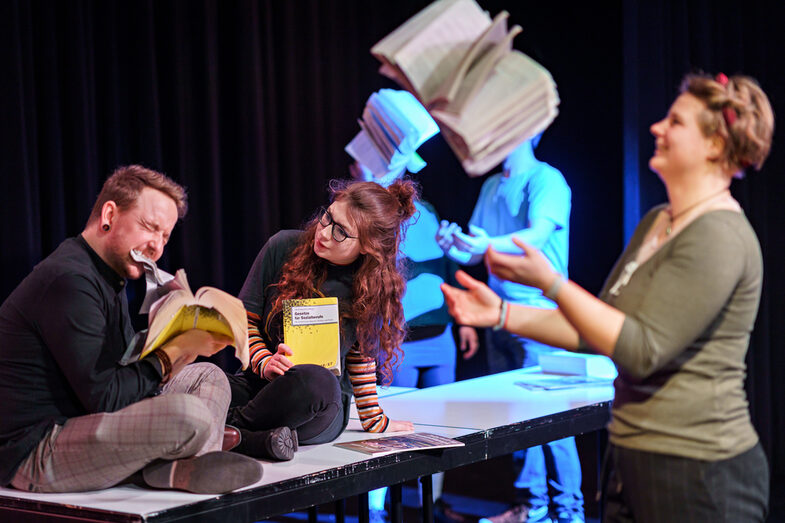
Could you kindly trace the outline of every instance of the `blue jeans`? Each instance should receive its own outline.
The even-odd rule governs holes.
[[[424,388],[455,382],[456,353],[457,349],[452,331],[452,325],[447,325],[443,333],[437,336],[416,341],[404,342],[401,347],[404,353],[404,358],[395,372],[392,383],[395,386]]]
[[[517,502],[525,504],[533,509],[548,506],[552,500],[553,509],[556,514],[583,517],[583,495],[581,489],[582,472],[574,438],[569,437],[519,451],[513,453],[513,461],[517,478],[515,484]],[[531,366],[538,365],[539,355],[559,351],[559,349],[517,336],[503,330],[495,331],[488,329],[487,349],[488,367],[491,374]],[[553,499],[549,501],[549,485],[554,493]]]

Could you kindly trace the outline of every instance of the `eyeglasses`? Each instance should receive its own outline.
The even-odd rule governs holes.
[[[337,242],[342,242],[348,238],[357,239],[357,237],[349,235],[343,227],[343,226],[335,222],[331,214],[327,208],[321,207],[319,213],[319,221],[322,226],[325,227],[332,225],[332,232],[331,230],[332,238]]]

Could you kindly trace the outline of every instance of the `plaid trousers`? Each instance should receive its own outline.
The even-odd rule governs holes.
[[[231,397],[228,381],[223,371],[211,363],[195,363],[187,366],[166,384],[159,395],[142,400],[115,412],[94,414],[68,419],[64,425],[55,425],[22,463],[11,483],[17,489],[35,492],[74,492],[108,488],[126,479],[156,459],[176,460],[221,449],[225,420]]]

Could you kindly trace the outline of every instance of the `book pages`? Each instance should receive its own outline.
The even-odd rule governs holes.
[[[397,29],[389,36],[374,46],[371,51],[377,57],[381,56],[399,71],[421,102],[426,106],[435,96],[440,85],[446,80],[476,39],[491,25],[490,17],[472,0],[440,0],[431,5]]]
[[[506,53],[510,51],[512,40],[521,30],[519,26],[515,26],[513,31],[508,32],[507,23],[508,13],[504,11],[496,16],[490,26],[476,39],[447,79],[443,82],[431,103],[431,107],[437,104],[448,104],[449,110],[458,114],[467,100],[471,98],[495,64]],[[472,83],[467,76],[470,71],[474,71],[473,77],[477,79]],[[460,93],[460,98],[455,97]]]
[[[408,92],[389,89],[382,89],[369,97],[363,112],[363,118],[357,121],[362,129],[344,149],[376,178],[391,172],[397,172],[407,168],[410,172],[417,172],[422,165],[421,160],[416,155],[416,149],[425,141],[438,132],[438,125],[412,94]]]
[[[356,160],[363,165],[375,176],[381,176],[387,172],[387,163],[381,149],[376,145],[371,137],[365,130],[361,130],[345,148],[346,152]]]
[[[447,142],[452,147],[469,176],[481,175],[500,163],[520,144],[546,129],[558,114],[559,97],[552,77],[546,69],[523,53],[512,49],[512,40],[522,29],[518,26],[507,29],[508,13],[502,12],[492,21],[474,0],[437,0],[372,47],[372,52],[382,63],[381,71],[397,81],[419,99],[438,123]]]
[[[219,289],[211,287],[202,287],[195,296],[188,287],[172,290],[151,307],[147,339],[141,352],[140,359],[164,345],[176,336],[194,328],[227,336],[232,339],[236,356],[240,361],[243,368],[247,368],[249,361],[247,322],[245,308],[240,300]]]

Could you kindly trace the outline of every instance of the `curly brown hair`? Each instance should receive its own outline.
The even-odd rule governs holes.
[[[774,127],[774,114],[767,96],[755,80],[751,77],[739,75],[723,78],[723,82],[706,74],[691,74],[686,76],[682,82],[680,91],[689,93],[704,102],[706,110],[697,118],[705,137],[717,134],[725,143],[724,151],[720,161],[736,173],[739,178],[746,167],[753,166],[759,171],[770,151]],[[727,118],[728,111],[733,111],[733,117]]]
[[[345,313],[357,323],[356,337],[361,353],[380,362],[383,383],[391,382],[393,369],[398,363],[402,352],[400,347],[405,335],[405,321],[401,302],[405,289],[405,280],[398,252],[405,226],[416,210],[413,202],[418,196],[418,186],[410,180],[399,180],[385,188],[374,182],[361,182],[349,180],[334,180],[330,183],[331,201],[347,202],[348,213],[357,226],[359,242],[365,254],[359,255],[359,265],[353,280],[351,308]],[[282,309],[284,299],[312,296],[315,289],[319,289],[326,279],[328,262],[314,253],[314,241],[318,220],[318,215],[307,223],[299,244],[294,249],[282,269],[282,275],[277,285],[278,294],[271,312],[277,315]]]

